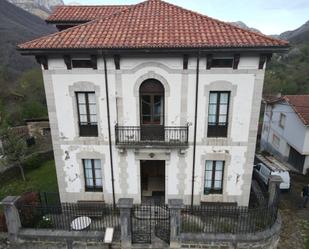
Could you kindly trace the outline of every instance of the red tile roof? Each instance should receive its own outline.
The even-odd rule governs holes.
[[[46,22],[52,23],[71,22],[84,22],[91,21],[95,19],[108,16],[114,13],[125,9],[129,7],[129,5],[115,5],[93,6],[69,6],[63,5],[65,6],[58,6],[53,12],[47,19]]]
[[[283,96],[283,99],[291,105],[291,106],[305,125],[309,125],[309,95],[285,95],[287,96]]]
[[[180,7],[158,0],[149,0],[132,6],[103,18],[99,18],[89,22],[19,45],[19,49],[28,50],[38,49],[99,48],[105,49],[114,48],[221,48],[260,47],[288,47],[288,42],[275,39],[250,31],[239,28],[234,26]]]

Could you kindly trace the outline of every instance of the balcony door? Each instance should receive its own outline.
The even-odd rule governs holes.
[[[141,140],[153,140],[160,141],[164,140],[164,88],[162,84],[158,80],[152,79],[148,79],[141,84],[140,89],[140,111],[141,133]]]

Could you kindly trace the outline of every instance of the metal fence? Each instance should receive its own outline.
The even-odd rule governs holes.
[[[188,130],[189,130],[188,126],[147,126],[143,127],[137,126],[121,126],[115,125],[116,139],[116,145],[126,145],[130,146],[137,145],[145,145],[150,144],[154,145],[177,146],[188,146]]]
[[[259,232],[271,227],[276,222],[277,216],[277,206],[275,205],[269,207],[267,206],[255,208],[240,207],[234,206],[210,205],[202,205],[198,206],[186,206],[181,213],[181,233],[230,233],[234,234],[251,233]]]
[[[7,232],[7,229],[5,217],[3,213],[1,213],[2,212],[0,208],[0,231],[1,232]]]
[[[105,231],[105,228],[109,227],[113,227],[118,230],[120,226],[119,216],[120,217],[119,209],[115,208],[111,205],[102,203],[91,202],[69,203],[63,203],[56,205],[45,205],[47,204],[38,202],[29,204],[21,203],[18,206],[21,222],[23,228],[47,229],[66,230],[70,231],[78,229],[74,228],[73,222],[77,227],[83,228],[79,230],[98,231]]]

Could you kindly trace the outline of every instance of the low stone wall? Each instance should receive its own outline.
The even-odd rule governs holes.
[[[100,249],[111,248],[121,248],[119,241],[114,242],[109,248],[109,245],[102,242],[104,239],[104,232],[84,231],[61,231],[45,229],[20,229],[18,233],[18,248],[25,249],[29,247],[29,249],[43,248],[56,249],[68,249],[75,248],[73,249],[86,248]]]
[[[204,234],[196,233],[198,234],[188,233],[184,233],[180,235],[181,243],[181,248],[209,249],[231,249],[229,248],[238,249],[246,249],[250,248],[259,249],[276,249],[279,241],[279,235],[281,227],[281,218],[279,213],[275,224],[269,229],[261,232],[250,234]]]

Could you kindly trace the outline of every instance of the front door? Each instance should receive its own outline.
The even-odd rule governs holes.
[[[141,180],[141,196],[142,202],[147,203],[152,203],[157,204],[164,203],[165,199],[165,161],[151,160],[142,160],[140,164],[141,170],[140,168],[141,174],[140,172]]]
[[[154,79],[150,79],[143,82],[140,88],[140,109],[141,131],[141,140],[159,141],[164,140],[164,88],[162,84],[158,81]]]

